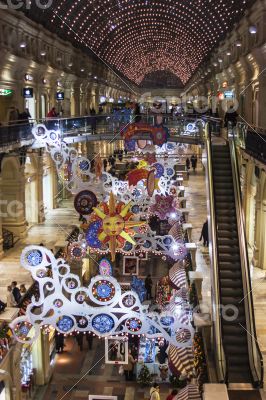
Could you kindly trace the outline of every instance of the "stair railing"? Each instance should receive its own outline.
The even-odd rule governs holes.
[[[240,176],[237,155],[235,142],[233,138],[229,142],[231,158],[233,178],[235,193],[235,197],[237,221],[239,241],[240,256],[241,264],[244,298],[240,301],[243,301],[245,306],[246,325],[247,337],[249,355],[250,367],[254,386],[261,387],[263,383],[263,357],[260,350],[257,339],[252,291],[247,245],[244,215],[243,211],[241,193]]]
[[[210,244],[210,255],[212,275],[212,310],[214,325],[213,329],[215,345],[215,353],[216,367],[218,379],[219,382],[227,382],[227,368],[225,355],[222,340],[221,312],[220,301],[220,287],[219,280],[218,257],[218,244],[216,231],[217,227],[216,219],[214,195],[213,175],[211,141],[211,134],[209,124],[207,121],[206,126],[206,133],[207,167],[207,177],[209,201],[208,202],[208,215],[210,216],[208,220],[209,230],[209,236],[211,239]]]

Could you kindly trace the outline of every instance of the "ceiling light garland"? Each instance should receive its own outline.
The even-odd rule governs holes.
[[[244,13],[245,9],[253,0],[238,2],[230,0],[221,0],[212,7],[210,0],[189,0],[185,2],[181,0],[152,0],[148,2],[145,0],[127,1],[104,0],[100,3],[95,0],[88,1],[82,0],[60,0],[52,5],[45,15],[45,24],[51,29],[56,29],[58,33],[79,45],[84,47],[85,43],[98,55],[135,83],[140,84],[147,74],[161,70],[168,71],[176,75],[184,85],[188,81],[202,61],[212,48]],[[44,16],[33,15],[32,9],[32,17],[40,19]]]

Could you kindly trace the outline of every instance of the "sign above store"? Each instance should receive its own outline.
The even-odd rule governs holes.
[[[33,98],[33,88],[23,88],[23,97],[26,98]]]
[[[224,98],[228,99],[229,98],[233,98],[234,96],[234,95],[233,91],[225,91],[224,94]]]
[[[9,89],[0,88],[0,96],[9,96],[13,94],[13,90]]]
[[[33,76],[29,74],[25,74],[25,81],[33,81]]]
[[[64,92],[57,92],[56,97],[57,100],[64,100]]]

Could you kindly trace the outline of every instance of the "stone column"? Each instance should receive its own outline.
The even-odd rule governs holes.
[[[259,246],[259,256],[258,267],[266,270],[266,233],[265,229],[266,217],[266,198],[264,201],[263,199],[261,210],[261,225],[262,229],[261,232],[261,238]]]
[[[45,219],[44,212],[43,191],[43,164],[42,151],[44,151],[40,149],[38,154],[35,153],[37,171],[36,172],[37,185],[36,189],[37,195],[36,201],[38,206],[38,223],[42,223]]]
[[[73,116],[79,116],[80,114],[80,87],[76,85],[72,93],[73,101],[74,101],[73,108]]]
[[[25,215],[25,184],[24,163],[17,168],[14,164],[17,164],[16,160],[10,162],[7,157],[6,167],[2,168],[2,214],[2,221],[3,227],[10,231],[14,233],[14,235],[20,238],[24,238],[27,233],[27,225]],[[13,171],[9,169],[14,168]],[[5,158],[3,164],[6,160]]]

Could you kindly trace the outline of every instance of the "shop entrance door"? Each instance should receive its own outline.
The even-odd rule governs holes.
[[[27,99],[26,100],[26,105],[25,107],[29,109],[29,113],[30,113],[32,119],[36,119],[36,108],[35,97]]]

